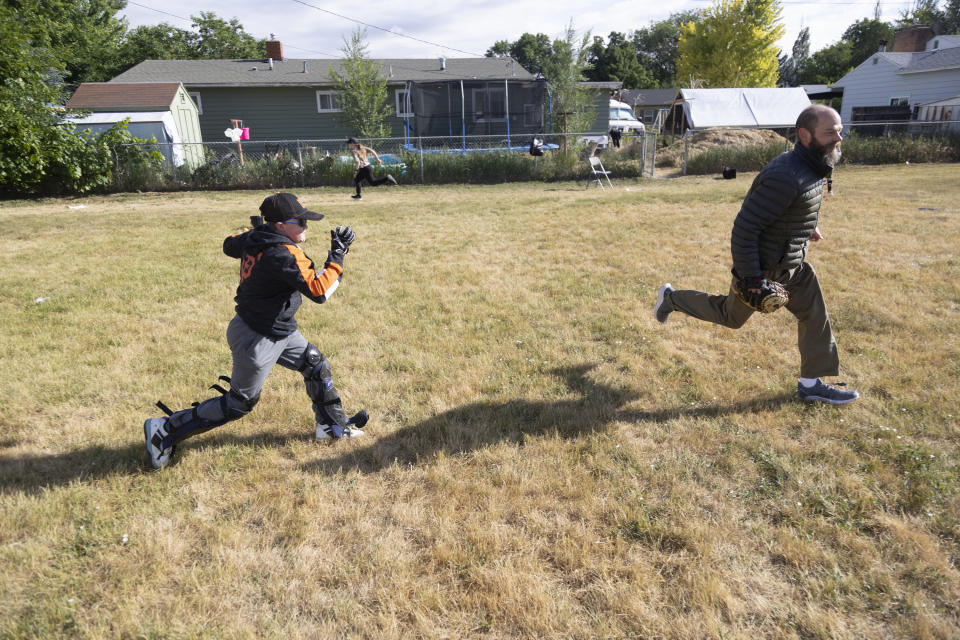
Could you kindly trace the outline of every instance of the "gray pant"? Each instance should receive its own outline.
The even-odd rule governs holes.
[[[780,282],[787,288],[790,298],[786,308],[798,319],[798,346],[801,358],[800,377],[813,378],[839,375],[839,357],[828,314],[815,270],[809,263],[804,262],[793,271],[765,272],[764,277]],[[675,290],[670,295],[670,302],[674,310],[680,311],[698,319],[735,329],[744,325],[755,311],[736,298],[732,287],[727,295],[714,295],[692,290]]]
[[[230,388],[248,398],[257,397],[274,365],[278,364],[288,369],[298,370],[304,365],[304,353],[309,343],[298,330],[283,338],[270,338],[254,331],[238,316],[234,316],[227,329],[227,340],[233,356],[233,361]]]
[[[329,423],[329,403],[323,402],[330,397],[336,397],[336,391],[331,379],[325,384],[305,378],[312,373],[310,368],[304,369],[306,351],[309,343],[299,331],[282,338],[271,338],[253,330],[238,316],[234,316],[227,329],[227,340],[233,356],[233,363],[229,393],[208,399],[191,408],[172,413],[169,420],[171,441],[176,442],[247,414],[258,399],[266,379],[275,364],[297,371],[303,370],[307,394],[311,398],[315,416],[318,422]]]

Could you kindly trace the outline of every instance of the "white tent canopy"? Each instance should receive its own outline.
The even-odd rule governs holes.
[[[732,88],[710,89],[680,89],[684,112],[690,128],[696,130],[719,127],[760,128],[785,128],[794,126],[799,113],[811,103],[804,89],[796,88]]]

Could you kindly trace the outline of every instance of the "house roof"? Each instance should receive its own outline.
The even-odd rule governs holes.
[[[180,82],[138,83],[135,88],[130,85],[105,83],[82,83],[68,101],[66,107],[76,109],[82,109],[94,111],[152,111],[169,109],[180,87]]]
[[[908,73],[952,69],[956,69],[960,68],[960,47],[953,47],[949,48],[920,52],[912,54],[913,57],[905,67],[900,69],[899,73]]]
[[[897,68],[896,74],[907,74],[943,70],[960,69],[960,46],[919,52],[877,52],[832,85],[835,89],[843,86],[844,80],[868,64],[874,64],[876,59],[883,59]]]
[[[110,83],[153,82],[180,82],[190,87],[331,85],[330,70],[343,74],[342,61],[338,59],[317,59],[285,58],[272,61],[273,69],[265,59],[223,60],[146,60],[112,79]],[[381,76],[394,83],[435,81],[440,80],[504,80],[533,81],[535,77],[512,58],[445,58],[443,70],[440,59],[374,59],[381,67]]]
[[[623,90],[619,92],[620,96],[619,100],[634,106],[659,105],[664,105],[673,104],[679,91],[673,87],[668,89],[653,89],[631,90]]]

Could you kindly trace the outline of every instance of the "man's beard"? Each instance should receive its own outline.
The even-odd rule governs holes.
[[[820,154],[824,163],[830,167],[835,167],[842,155],[840,147],[840,143],[836,143],[828,152],[826,145],[821,145],[816,139],[812,139],[810,147],[810,150],[816,153]]]

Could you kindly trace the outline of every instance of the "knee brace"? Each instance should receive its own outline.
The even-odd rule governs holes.
[[[304,356],[304,363],[299,371],[304,375],[307,392],[312,401],[317,422],[333,426],[346,426],[348,420],[333,382],[330,363],[314,345],[308,344]]]
[[[200,434],[228,422],[239,419],[250,413],[259,400],[259,393],[251,399],[232,389],[227,390],[215,383],[210,388],[220,392],[221,396],[208,399],[199,403],[193,403],[192,408],[174,413],[161,402],[157,402],[158,407],[170,416],[168,434],[161,445],[165,448],[189,437]],[[218,378],[229,383],[231,379],[225,375]]]

